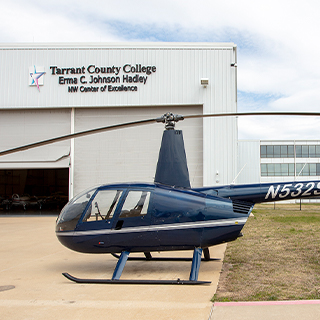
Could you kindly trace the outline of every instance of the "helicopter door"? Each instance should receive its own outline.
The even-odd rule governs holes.
[[[151,221],[151,216],[148,212],[151,191],[142,190],[144,191],[136,190],[129,190],[120,212],[118,220],[114,222],[113,229],[118,230],[129,227],[134,227],[149,226]]]
[[[151,248],[158,244],[157,238],[149,232],[151,221],[151,212],[148,212],[151,192],[147,190],[129,190],[127,194],[117,219],[116,216],[112,228],[114,231],[113,236],[113,242],[116,247],[130,251],[134,248],[134,251],[145,250],[145,248],[149,246]]]
[[[89,206],[84,217],[83,218],[82,222],[86,222],[90,223],[90,225],[102,223],[104,224],[104,228],[111,228],[112,223],[111,222],[112,220],[123,191],[121,190],[112,190],[109,189],[105,190],[100,190],[96,193]]]

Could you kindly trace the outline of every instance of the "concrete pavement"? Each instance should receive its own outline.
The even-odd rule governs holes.
[[[284,320],[316,320],[320,319],[320,300],[309,300],[305,301],[277,301],[255,302],[247,302],[215,303],[212,311],[211,320],[235,320],[233,319],[242,320]]]
[[[0,319],[47,319],[140,319],[193,319],[208,319],[212,308],[210,300],[215,292],[218,281],[225,249],[225,244],[211,249],[211,257],[222,259],[218,261],[202,262],[198,279],[212,281],[211,285],[193,286],[125,285],[76,284],[64,278],[60,273],[67,272],[75,276],[87,278],[111,278],[117,260],[110,255],[93,255],[76,253],[62,246],[56,238],[54,229],[56,217],[52,216],[0,216]],[[123,272],[121,279],[188,279],[192,262],[128,261]],[[192,257],[192,252],[173,252],[169,253],[161,253],[161,256],[169,256]]]

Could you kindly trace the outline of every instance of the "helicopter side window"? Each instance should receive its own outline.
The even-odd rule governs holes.
[[[121,211],[120,218],[134,217],[146,215],[148,210],[149,203],[150,197],[150,192],[144,191],[130,191],[128,194],[124,203]]]
[[[93,221],[104,220],[108,220],[112,219],[122,193],[122,190],[101,190],[97,192],[97,193],[91,203],[83,220],[88,222]]]

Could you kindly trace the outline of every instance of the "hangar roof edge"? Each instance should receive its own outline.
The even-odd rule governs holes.
[[[153,49],[232,49],[238,47],[232,42],[124,42],[114,43],[102,42],[100,43],[0,43],[0,50],[11,49],[96,49]]]

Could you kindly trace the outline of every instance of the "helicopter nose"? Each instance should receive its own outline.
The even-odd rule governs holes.
[[[61,244],[68,248],[72,250],[74,250],[74,243],[73,232],[56,232],[57,237]]]

